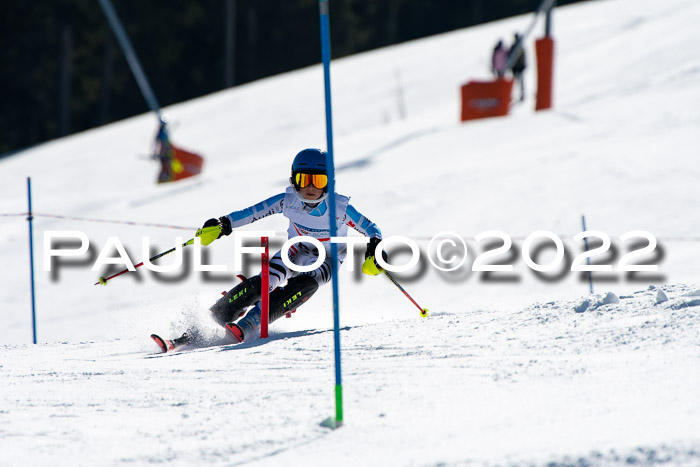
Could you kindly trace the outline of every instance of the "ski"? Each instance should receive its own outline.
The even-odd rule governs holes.
[[[241,328],[238,324],[232,322],[226,324],[225,327],[228,335],[235,339],[237,343],[243,342],[244,338],[243,332]]]
[[[245,313],[242,318],[237,323],[231,322],[224,324],[227,336],[236,344],[241,343],[248,337],[259,335],[261,317],[260,306],[258,302],[254,307]],[[163,338],[157,334],[151,334],[151,337],[163,353],[171,352],[191,344],[195,346],[199,346],[206,342],[196,329],[190,329],[179,337],[171,340]]]
[[[173,350],[175,348],[174,344],[172,340],[164,339],[159,336],[156,334],[151,334],[151,336],[150,336],[160,348],[163,353],[165,353],[169,350]]]
[[[183,346],[191,342],[193,340],[188,333],[182,333],[184,334],[180,337],[172,340],[163,338],[156,334],[151,334],[151,337],[154,341],[159,347],[162,353],[175,350],[179,347]]]

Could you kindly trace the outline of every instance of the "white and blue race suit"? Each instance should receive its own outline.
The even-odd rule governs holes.
[[[313,237],[322,243],[326,251],[326,261],[314,270],[302,273],[312,276],[320,286],[328,282],[331,276],[330,233],[328,198],[319,203],[313,204],[301,201],[294,192],[294,188],[290,186],[285,193],[278,194],[248,208],[227,214],[233,228],[244,226],[271,215],[280,213],[289,219],[288,238],[303,236]],[[350,198],[336,193],[336,215],[337,237],[347,236],[348,228],[351,227],[365,236],[381,238],[381,232],[377,225],[364,216],[349,203]],[[299,273],[288,268],[281,259],[281,250],[270,259],[270,292]],[[318,252],[314,246],[308,243],[300,242],[289,248],[289,259],[294,264],[305,266],[315,263],[318,258]],[[344,243],[338,243],[338,259],[341,264],[345,258],[347,247]]]

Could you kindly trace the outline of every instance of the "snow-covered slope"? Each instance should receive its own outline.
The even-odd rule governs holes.
[[[168,465],[469,465],[473,464],[528,465],[536,464],[577,465],[651,464],[698,465],[700,421],[697,400],[699,327],[691,290],[677,285],[667,289],[670,301],[655,307],[656,290],[643,291],[578,315],[571,310],[575,304],[564,301],[536,304],[516,312],[464,309],[434,313],[426,320],[416,317],[342,328],[345,425],[332,433],[318,423],[335,412],[332,398],[332,331],[316,327],[280,328],[268,342],[210,347],[174,354],[158,354],[140,349],[128,340],[5,347],[3,396],[2,431],[3,462],[12,466],[30,459],[33,465],[140,465],[164,463]]]
[[[556,63],[555,110],[533,113],[535,57],[529,43],[528,99],[507,118],[459,124],[458,87],[470,78],[486,78],[491,45],[528,25],[529,17],[514,18],[338,60],[332,68],[338,191],[352,196],[352,204],[379,224],[386,235],[411,236],[426,252],[429,238],[441,231],[454,231],[468,240],[470,258],[457,272],[440,273],[424,259],[417,270],[399,276],[409,292],[432,313],[425,320],[388,280],[340,270],[345,427],[332,432],[317,425],[333,412],[333,348],[330,290],[322,290],[291,319],[273,324],[270,342],[205,347],[161,357],[147,335],[175,333],[194,323],[217,338],[204,310],[236,281],[232,271],[209,278],[188,271],[169,281],[143,270],[113,280],[107,288],[92,285],[100,274],[89,269],[109,236],[118,236],[136,262],[142,260],[141,239],[147,235],[158,252],[194,231],[36,216],[38,346],[31,345],[27,226],[22,215],[0,217],[0,377],[0,465],[113,465],[163,463],[170,465],[322,465],[546,464],[700,464],[700,357],[699,292],[700,224],[697,149],[700,60],[692,45],[700,42],[700,4],[694,1],[606,0],[559,8],[555,14]],[[206,219],[245,207],[284,189],[292,156],[303,147],[325,147],[322,74],[318,65],[167,108],[174,142],[205,155],[205,172],[195,179],[159,186],[154,183],[157,169],[146,157],[156,129],[153,115],[145,115],[55,141],[0,161],[0,215],[26,212],[26,176],[32,176],[35,213],[197,227]],[[604,232],[613,240],[614,254],[599,259],[614,265],[631,246],[619,237],[629,231],[646,230],[658,239],[656,253],[642,258],[660,265],[659,273],[594,273],[595,295],[589,297],[587,276],[565,270],[583,246],[571,238],[581,230],[581,214],[590,228]],[[89,235],[93,253],[53,273],[43,272],[44,232],[79,229]],[[538,276],[520,256],[524,238],[541,229],[559,234],[567,249],[563,268]],[[486,248],[474,235],[498,229],[514,239],[513,272],[488,275],[471,271],[474,258]],[[211,263],[232,265],[232,241],[218,241],[207,248]],[[285,231],[284,220],[273,216],[249,227]],[[398,84],[402,84],[406,117],[401,119]],[[549,262],[547,249],[538,262]]]

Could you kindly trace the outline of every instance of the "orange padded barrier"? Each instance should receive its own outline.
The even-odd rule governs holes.
[[[198,174],[202,171],[203,163],[203,158],[197,154],[179,148],[171,144],[171,151],[167,159],[161,159],[162,167],[158,182],[161,183],[175,181],[190,177]]]
[[[510,100],[512,85],[512,81],[508,79],[498,79],[494,81],[470,81],[461,87],[462,103],[461,121],[507,115],[509,111]]]
[[[550,36],[536,40],[535,44],[537,59],[537,90],[535,110],[551,109],[552,105],[553,61],[553,55],[554,43]]]

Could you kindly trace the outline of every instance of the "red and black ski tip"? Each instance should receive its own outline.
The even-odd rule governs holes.
[[[173,350],[175,348],[174,343],[170,340],[164,339],[159,336],[156,334],[152,334],[151,337],[156,343],[160,348],[163,353],[165,353],[169,350]]]
[[[239,343],[243,342],[244,338],[243,332],[241,329],[237,324],[233,323],[228,323],[225,325],[226,331],[227,329],[227,334],[231,336]]]

